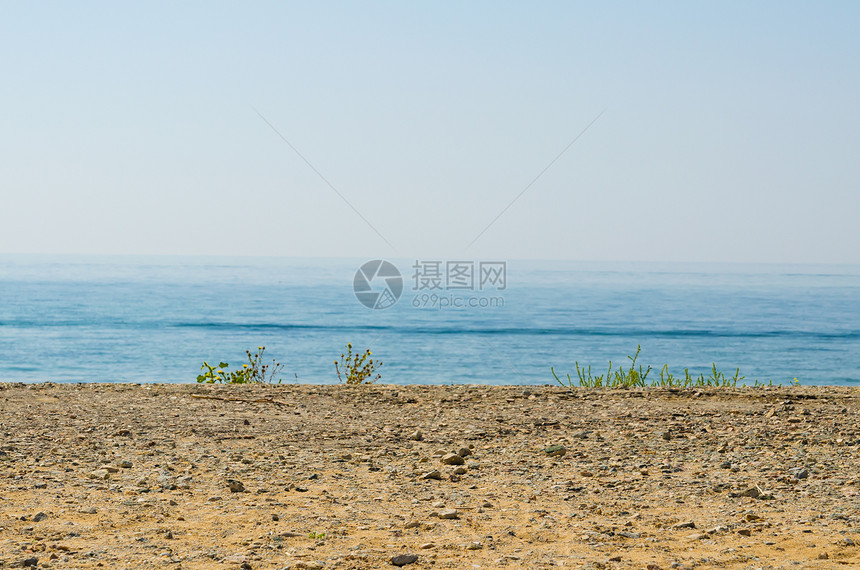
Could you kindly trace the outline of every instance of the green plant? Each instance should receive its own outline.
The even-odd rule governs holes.
[[[667,363],[662,369],[660,375],[660,381],[654,385],[668,387],[706,387],[710,386],[721,387],[734,387],[746,377],[739,375],[739,369],[737,369],[733,376],[727,376],[722,372],[717,370],[715,363],[713,363],[709,377],[699,373],[699,377],[692,376],[687,368],[684,369],[684,378],[676,377],[669,372]],[[755,386],[759,386],[758,380]]]
[[[381,374],[377,373],[377,368],[382,366],[382,362],[373,360],[369,349],[362,353],[353,353],[353,348],[351,342],[346,345],[346,353],[340,354],[340,361],[336,360],[334,362],[338,379],[341,383],[352,384],[367,384],[372,383],[381,378]]]
[[[260,345],[254,354],[246,350],[248,362],[239,369],[228,371],[229,363],[221,361],[216,368],[205,361],[201,367],[204,373],[197,376],[197,383],[252,384],[275,383],[275,377],[279,375],[283,368],[282,364],[274,360],[269,364],[263,364],[262,360],[265,347]],[[281,384],[281,379],[277,379],[277,383]]]
[[[645,370],[640,366],[636,369],[636,363],[641,350],[641,346],[637,346],[636,354],[627,357],[632,361],[630,367],[626,371],[621,365],[614,373],[611,359],[606,375],[593,376],[590,365],[586,368],[579,365],[577,360],[575,364],[578,379],[578,385],[582,387],[600,387],[619,388],[642,387],[646,386],[646,379],[652,369],[649,365]],[[563,387],[574,388],[577,384],[570,374],[566,375],[567,383],[560,379],[551,366],[551,371],[556,381]]]
[[[313,531],[309,533],[309,538],[314,539],[320,540],[325,539],[326,535],[324,532],[315,532]]]
[[[713,362],[709,376],[701,373],[697,376],[692,375],[685,367],[683,377],[674,375],[670,372],[667,363],[661,368],[659,380],[652,380],[649,385],[647,381],[648,373],[652,370],[651,365],[644,369],[641,365],[637,368],[636,363],[641,350],[641,346],[637,346],[636,354],[627,357],[632,361],[630,367],[626,370],[620,366],[614,372],[611,360],[606,375],[592,375],[591,366],[582,367],[575,361],[577,378],[572,378],[570,374],[566,374],[566,381],[560,378],[551,366],[551,372],[557,383],[564,387],[572,389],[576,387],[594,387],[623,388],[652,386],[689,388],[694,387],[736,387],[740,381],[742,386],[747,386],[742,381],[746,378],[740,375],[738,368],[731,377],[720,371]],[[772,382],[765,383],[755,380],[755,387],[773,386]]]

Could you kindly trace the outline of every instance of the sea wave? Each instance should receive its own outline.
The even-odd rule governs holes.
[[[171,324],[171,326],[178,327],[243,330],[309,330],[332,331],[376,331],[405,332],[411,334],[436,335],[537,336],[628,337],[709,337],[732,338],[770,338],[774,337],[787,338],[822,339],[860,339],[860,331],[761,330],[709,329],[662,329],[628,328],[540,327],[478,327],[440,326],[436,327],[393,325],[344,324],[340,325],[281,323],[192,322],[191,322]]]
[[[860,339],[860,330],[829,331],[811,330],[767,329],[763,330],[703,328],[653,329],[637,327],[485,327],[446,325],[437,326],[407,325],[379,325],[354,323],[334,324],[210,321],[181,321],[177,322],[149,321],[134,322],[101,320],[88,320],[11,320],[0,323],[0,328],[15,328],[22,329],[43,328],[106,327],[115,326],[130,329],[182,328],[243,331],[362,331],[404,333],[422,335],[538,336],[581,337],[660,337],[761,338],[836,339],[848,340]]]

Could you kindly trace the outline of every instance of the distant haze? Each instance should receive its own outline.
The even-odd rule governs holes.
[[[860,2],[398,2],[181,2],[1,2],[0,11],[0,253],[246,255],[377,258],[540,259],[807,263],[860,263],[860,33]],[[599,115],[598,119],[559,157],[559,153]]]

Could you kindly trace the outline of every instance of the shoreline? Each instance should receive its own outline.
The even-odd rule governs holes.
[[[380,568],[418,557],[404,568],[663,568],[788,566],[827,568],[860,565],[860,427],[860,388],[841,386],[702,388],[569,389],[555,386],[280,384],[270,385],[0,383],[0,569],[34,560],[43,568]]]

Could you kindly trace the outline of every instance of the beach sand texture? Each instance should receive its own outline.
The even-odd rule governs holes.
[[[622,391],[515,386],[265,386],[0,384],[0,568],[355,568],[545,568],[860,568],[860,425],[860,390],[842,387],[673,390],[654,388]]]

